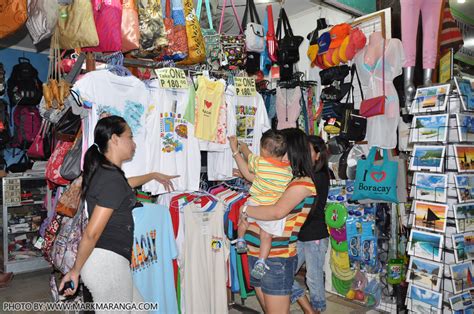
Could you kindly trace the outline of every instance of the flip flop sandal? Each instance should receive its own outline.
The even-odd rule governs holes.
[[[233,244],[235,243],[236,252],[239,254],[243,254],[247,253],[247,245],[245,240],[241,238],[240,238],[230,242]]]

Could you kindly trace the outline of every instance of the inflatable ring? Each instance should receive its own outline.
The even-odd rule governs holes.
[[[352,280],[355,276],[356,272],[349,268],[340,268],[333,264],[330,264],[330,267],[333,275],[335,275],[338,279],[343,280]]]
[[[349,255],[348,252],[339,252],[335,250],[332,249],[331,252],[330,262],[336,266],[337,268],[344,269],[349,269],[350,267]]]
[[[340,228],[345,224],[347,217],[347,210],[344,205],[343,205],[339,203],[330,203],[326,206],[325,213],[325,221],[327,225],[331,228],[335,228],[336,229]]]
[[[348,243],[347,241],[343,241],[339,242],[334,239],[331,236],[331,246],[335,251],[342,252],[348,252]]]
[[[347,239],[346,230],[346,226],[344,225],[343,227],[338,229],[332,228],[330,228],[330,234],[332,238],[338,242],[346,241]]]
[[[338,294],[343,295],[345,296],[349,291],[351,288],[352,280],[346,281],[338,279],[334,274],[331,277],[332,281],[332,285],[334,289]]]

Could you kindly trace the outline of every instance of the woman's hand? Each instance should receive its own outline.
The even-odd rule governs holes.
[[[73,289],[69,288],[65,290],[63,295],[66,296],[70,296],[75,294],[79,285],[79,273],[78,273],[73,270],[72,270],[66,274],[62,279],[60,284],[58,288],[59,291],[61,291],[66,283],[66,282],[71,281],[73,282]]]
[[[181,176],[177,175],[168,175],[156,172],[154,172],[153,175],[153,179],[157,181],[163,185],[165,189],[169,192],[174,191],[174,187],[172,182],[171,179],[177,178]]]

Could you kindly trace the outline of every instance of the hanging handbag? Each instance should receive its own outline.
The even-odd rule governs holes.
[[[52,36],[55,27],[57,23],[58,17],[58,0],[28,0],[28,18],[26,22],[26,26],[34,44],[38,44],[42,40]]]
[[[385,95],[385,41],[384,39],[382,50],[383,48],[382,63],[382,76],[383,94],[384,95],[368,99],[362,101],[360,107],[360,115],[368,118],[374,116],[383,115],[385,111],[386,96]]]
[[[80,205],[81,198],[82,176],[78,176],[60,196],[56,206],[56,210],[57,214],[68,217],[74,217]]]
[[[296,36],[293,34],[291,26],[284,7],[280,8],[280,14],[278,22],[276,36],[278,40],[278,62],[280,65],[289,64],[291,65],[297,63],[299,60],[299,47],[302,42],[304,38],[301,36]]]
[[[188,49],[188,54],[186,59],[177,64],[184,65],[191,65],[201,63],[206,60],[206,53],[204,40],[200,25],[199,20],[194,9],[193,2],[192,0],[184,0],[184,10],[186,25],[186,30]]]
[[[81,126],[81,116],[77,115],[73,113],[72,108],[68,108],[66,112],[55,126],[55,139],[63,141],[74,142],[74,141]]]
[[[74,143],[72,147],[65,157],[62,165],[60,169],[60,173],[63,178],[70,181],[74,180],[80,176],[81,172],[82,143],[82,132],[79,132]]]
[[[54,211],[54,215],[50,223],[46,228],[44,237],[44,241],[42,245],[41,252],[42,250],[43,255],[48,262],[51,262],[51,250],[52,248],[61,224],[63,217],[58,215]]]
[[[139,49],[140,45],[140,35],[138,15],[137,7],[135,1],[136,0],[123,0],[122,7],[121,32],[122,47],[121,48],[122,52],[127,52],[133,50]]]
[[[10,1],[3,0],[0,6],[0,38],[7,37],[15,32],[23,26],[27,19],[27,0],[8,0]]]
[[[206,56],[206,62],[214,69],[218,69],[220,66],[220,56],[221,50],[220,39],[220,35],[216,31],[213,26],[211,10],[210,5],[210,0],[205,0],[205,4],[207,17],[209,25],[209,29],[201,28],[202,33],[205,44]],[[200,16],[202,5],[202,0],[198,0],[196,15],[200,22]]]
[[[343,65],[339,66],[333,67],[323,70],[322,69],[319,73],[321,80],[321,85],[329,85],[333,83],[334,81],[338,81],[343,82],[344,80],[350,72],[350,67],[347,65]]]
[[[257,10],[255,5],[254,0],[247,0],[247,2],[242,22],[242,26],[245,30],[246,48],[248,52],[256,52],[260,53],[264,51],[265,45],[264,28],[260,21]],[[250,22],[247,21],[250,15]]]
[[[383,149],[383,160],[382,164],[375,164],[375,158],[377,150],[377,147],[372,147],[366,160],[362,160],[357,161],[356,178],[354,185],[354,191],[352,196],[352,200],[357,200],[370,199],[395,203],[398,203],[397,190],[398,162],[394,161],[390,161],[388,156],[389,152],[387,149]]]
[[[274,24],[273,16],[272,5],[267,5],[266,9],[267,11],[268,27],[268,31],[266,35],[266,39],[268,52],[269,57],[272,62],[276,62],[278,61],[278,57],[277,53],[278,49],[278,43],[277,39],[275,35]]]
[[[121,0],[92,0],[93,10],[93,14],[99,40],[99,44],[95,46],[82,49],[86,52],[110,52],[121,51],[122,45],[122,35],[121,31],[122,17],[122,4]]]
[[[228,35],[222,33],[222,28],[224,20],[225,8],[226,8],[227,0],[223,0],[223,2],[220,23],[218,33],[221,35],[220,39],[222,51],[221,56],[221,65],[224,67],[232,70],[238,68],[242,69],[246,63],[246,50],[245,37],[237,12],[235,5],[235,0],[230,0],[234,15],[235,18],[239,27],[240,33],[237,35]]]
[[[169,60],[180,61],[186,58],[188,52],[186,28],[185,23],[183,8],[180,0],[173,0],[173,13],[171,13],[171,0],[165,0],[165,16],[164,20],[165,30],[168,41],[168,46],[164,49],[162,59]]]
[[[133,51],[132,54],[136,57],[149,58],[153,58],[161,54],[164,47],[168,46],[168,42],[163,21],[161,2],[160,0],[138,0],[138,12],[140,36],[140,45],[139,50]]]
[[[99,45],[99,40],[95,23],[92,5],[90,0],[74,0],[71,4],[65,5],[59,5],[59,16],[56,31],[59,37],[59,47],[63,49],[71,49],[85,47],[93,47]]]
[[[51,187],[54,187],[54,185],[61,185],[63,186],[69,184],[70,181],[63,178],[60,174],[60,168],[63,163],[65,157],[69,150],[72,148],[73,142],[63,141],[58,141],[58,142],[53,152],[46,165],[45,177],[48,181],[48,185]]]
[[[27,152],[28,157],[35,159],[46,159],[50,156],[51,152],[50,144],[48,138],[47,138],[50,125],[49,121],[45,120],[42,120],[40,130],[36,136],[33,142],[29,148]],[[49,154],[48,152],[49,149]]]

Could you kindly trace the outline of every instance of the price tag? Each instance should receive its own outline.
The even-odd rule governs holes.
[[[256,87],[255,80],[254,78],[246,77],[235,77],[234,80],[237,96],[255,96],[256,94]]]
[[[188,89],[188,84],[185,73],[183,70],[175,68],[165,68],[157,71],[157,75],[160,82],[160,87],[167,89]]]

